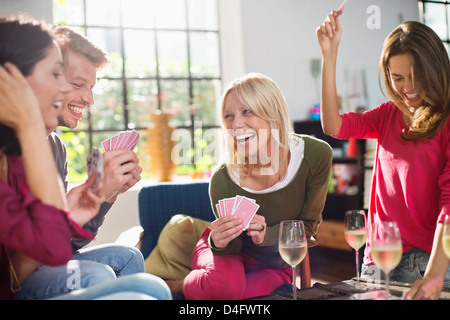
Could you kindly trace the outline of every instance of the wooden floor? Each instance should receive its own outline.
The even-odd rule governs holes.
[[[331,249],[318,246],[309,249],[311,272],[311,284],[318,282],[325,284],[350,279],[356,276],[355,253],[352,249],[352,251]],[[360,257],[364,253],[360,250]]]

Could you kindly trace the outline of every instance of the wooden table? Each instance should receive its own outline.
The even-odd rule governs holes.
[[[328,284],[315,283],[311,288],[303,289],[298,289],[297,294],[297,300],[368,300],[385,299],[385,281],[380,281],[372,282],[360,281],[359,283],[354,279]],[[292,300],[292,288],[290,285],[286,285],[265,296],[257,297],[249,300]],[[402,299],[403,292],[410,289],[410,284],[391,282],[390,285],[391,300],[398,300]],[[450,290],[443,289],[440,300],[450,300]]]

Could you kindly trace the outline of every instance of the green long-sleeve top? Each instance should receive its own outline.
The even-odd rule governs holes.
[[[211,177],[209,192],[214,213],[218,218],[218,213],[215,206],[219,200],[240,195],[255,199],[260,206],[257,214],[264,216],[267,226],[265,238],[261,245],[255,245],[245,231],[238,237],[230,242],[225,248],[216,248],[210,237],[209,241],[211,250],[215,254],[236,254],[241,252],[273,268],[284,268],[289,266],[281,259],[278,250],[278,235],[280,222],[284,220],[298,219],[304,222],[306,232],[309,237],[315,235],[322,220],[322,213],[326,198],[332,162],[332,148],[325,142],[310,136],[297,134],[293,136],[303,139],[304,143],[304,151],[302,160],[295,176],[289,184],[278,190],[266,193],[252,193],[242,188],[232,180],[224,163],[218,166]]]

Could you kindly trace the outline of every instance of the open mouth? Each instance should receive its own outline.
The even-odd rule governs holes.
[[[56,101],[52,103],[53,107],[56,109],[60,109],[62,106],[62,102],[60,101]]]
[[[250,133],[235,136],[236,142],[239,144],[244,144],[248,143],[248,142],[256,137],[256,133],[254,132]]]
[[[77,114],[82,115],[82,113],[84,108],[78,107],[72,105],[68,105],[68,108],[73,112]]]
[[[418,93],[413,93],[409,94],[405,93],[405,96],[408,101],[415,101],[419,99],[420,97]]]

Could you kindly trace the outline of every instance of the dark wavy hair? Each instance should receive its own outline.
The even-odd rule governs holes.
[[[12,63],[17,66],[24,76],[28,76],[32,73],[36,63],[46,57],[54,39],[51,30],[51,26],[42,21],[38,21],[28,15],[22,14],[15,14],[0,19],[0,64],[2,65],[8,62]],[[20,146],[15,133],[12,129],[0,123],[0,148],[6,155],[21,155]]]

